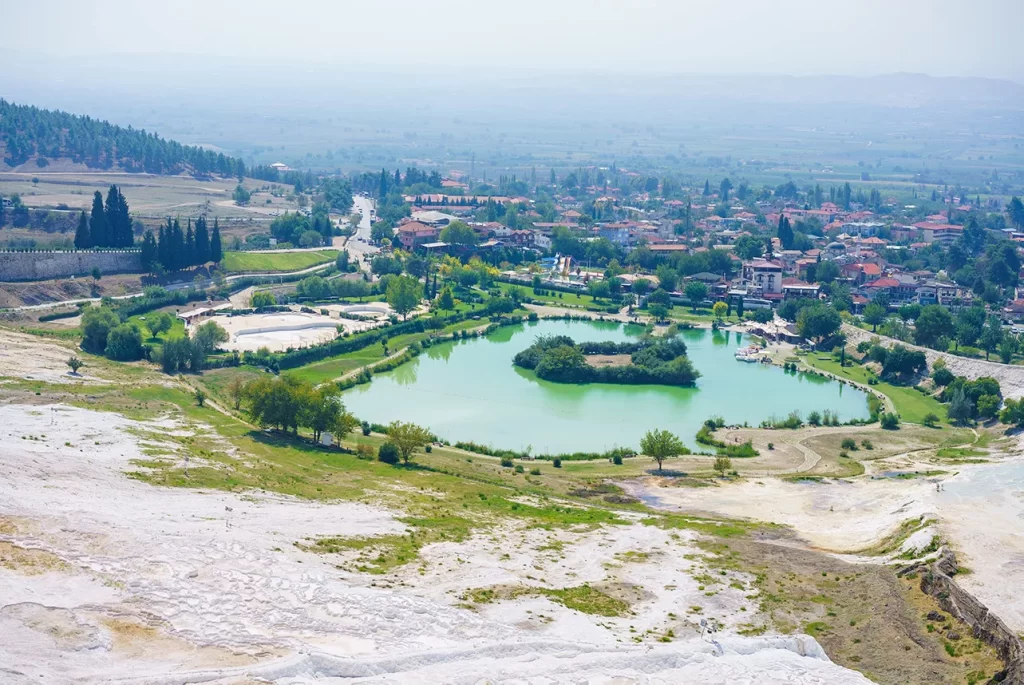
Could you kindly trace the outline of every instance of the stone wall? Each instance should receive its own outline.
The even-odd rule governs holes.
[[[103,274],[132,273],[143,271],[140,250],[109,250],[93,251],[84,251],[0,251],[0,281],[20,281],[43,280],[76,276],[89,276],[97,266]]]

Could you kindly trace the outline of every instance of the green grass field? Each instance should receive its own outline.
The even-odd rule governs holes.
[[[937,400],[910,387],[898,386],[880,381],[872,387],[890,398],[903,421],[913,423],[920,423],[927,414],[932,413],[941,418],[946,416],[946,407]],[[873,377],[865,367],[855,364],[841,368],[837,361],[819,359],[815,354],[810,354],[802,359],[812,367],[867,385],[868,379]]]
[[[334,261],[338,254],[338,250],[327,249],[318,251],[269,253],[259,252],[226,252],[221,263],[222,268],[229,273],[248,272],[286,272],[297,271],[317,265]]]
[[[384,360],[383,347],[379,342],[365,348],[292,370],[287,373],[314,384],[323,383],[340,377],[363,366]],[[397,336],[388,340],[388,350],[391,354],[439,332],[413,333]],[[481,327],[490,324],[489,318],[482,318],[478,320],[467,320],[445,327],[440,333],[449,335],[453,332]]]

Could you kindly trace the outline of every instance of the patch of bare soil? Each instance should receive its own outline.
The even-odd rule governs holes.
[[[8,282],[0,283],[0,308],[10,308],[43,304],[68,300],[108,296],[116,296],[142,291],[141,275],[137,274],[103,275],[98,283],[87,277],[25,282]]]
[[[627,354],[605,355],[597,354],[586,355],[586,360],[589,365],[595,367],[628,366],[631,362],[631,355]]]
[[[935,599],[921,592],[917,579],[898,579],[892,567],[848,563],[829,555],[759,541],[738,540],[705,546],[718,557],[710,563],[727,569],[740,568],[757,574],[762,612],[783,632],[804,632],[816,638],[834,662],[859,671],[878,683],[961,684],[967,682],[985,682],[1003,668],[994,650],[973,637],[968,626],[958,624],[940,609]]]

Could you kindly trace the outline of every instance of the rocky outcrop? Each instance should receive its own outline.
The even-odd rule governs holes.
[[[995,679],[1007,685],[1024,685],[1024,645],[1014,632],[975,597],[957,585],[953,579],[958,570],[956,558],[952,551],[945,548],[939,558],[930,564],[918,564],[902,569],[898,574],[902,576],[915,572],[921,577],[921,590],[936,598],[941,608],[971,628],[973,636],[993,646],[1005,663],[1005,670]]]

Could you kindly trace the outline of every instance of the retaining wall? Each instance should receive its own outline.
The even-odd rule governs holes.
[[[89,276],[95,267],[104,274],[127,273],[135,273],[143,271],[140,250],[85,250],[83,251],[0,251],[0,281],[22,281],[43,280],[76,276]]]

